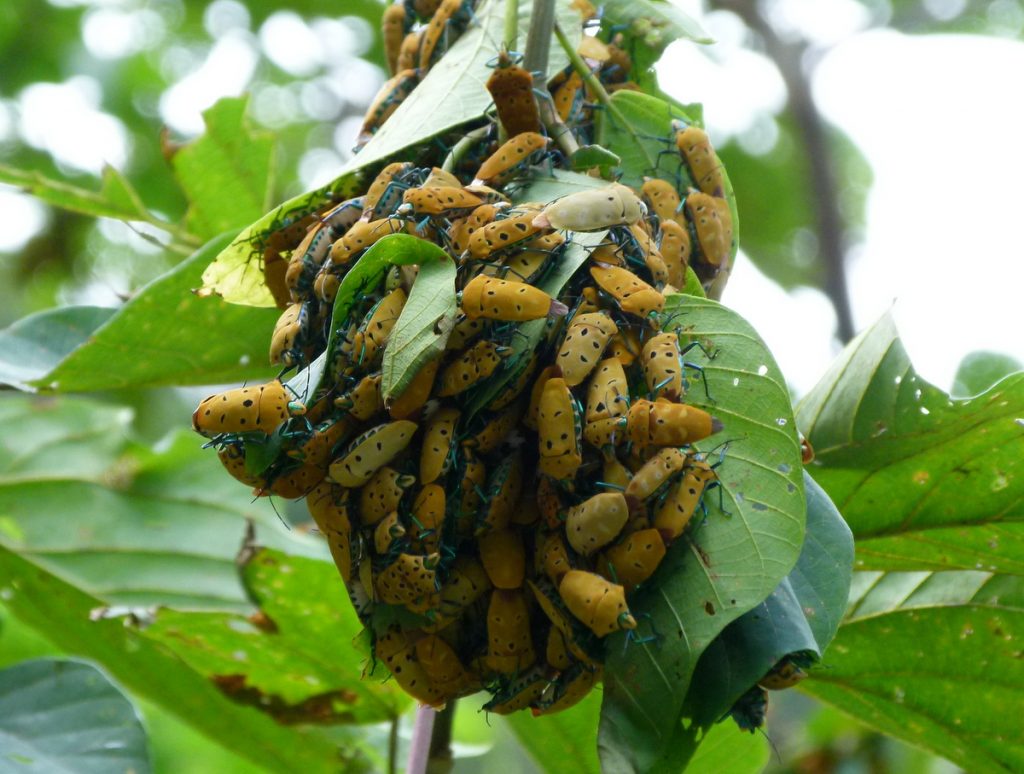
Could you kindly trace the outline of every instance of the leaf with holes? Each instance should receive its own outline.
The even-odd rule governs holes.
[[[283,723],[367,723],[393,719],[410,701],[394,683],[381,684],[360,678],[365,655],[352,644],[364,626],[358,621],[332,562],[288,555],[264,548],[249,555],[240,571],[246,590],[259,612],[249,617],[228,613],[191,613],[160,609],[154,622],[144,630],[144,635],[166,645],[191,667],[209,678],[237,703],[250,705]]]
[[[1008,376],[979,397],[955,401],[916,374],[901,343],[891,316],[887,314],[850,344],[821,381],[797,406],[799,427],[813,444],[817,456],[809,471],[834,500],[856,536],[858,568],[912,570],[974,569],[1024,574],[1024,373]]]
[[[139,698],[155,702],[184,723],[252,762],[255,766],[272,771],[336,772],[339,745],[303,728],[285,728],[268,717],[230,702],[209,682],[160,645],[148,639],[121,619],[100,616],[102,601],[71,586],[25,558],[0,545],[0,578],[4,579],[4,609],[53,643],[54,647],[99,662],[119,683]]]
[[[621,633],[608,637],[604,700],[599,741],[602,764],[610,770],[644,770],[662,757],[679,724],[686,692],[698,658],[725,626],[765,599],[796,564],[803,538],[806,510],[799,449],[786,384],[768,350],[752,328],[733,312],[710,300],[673,294],[666,304],[665,319],[683,338],[701,342],[713,358],[691,350],[692,360],[702,368],[710,400],[696,378],[687,399],[720,418],[725,429],[697,446],[710,453],[728,441],[724,460],[717,470],[724,513],[714,490],[704,499],[709,513],[685,538],[674,543],[656,574],[630,601],[630,610],[643,622],[641,630],[655,634],[654,643],[626,643]]]
[[[1006,774],[1024,769],[1024,727],[1019,720],[1024,684],[1024,577],[972,571],[858,574],[852,607],[824,661],[801,686],[806,692],[841,709],[874,728],[930,750],[977,774]]]

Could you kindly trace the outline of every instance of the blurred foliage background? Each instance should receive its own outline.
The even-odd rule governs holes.
[[[151,210],[174,222],[184,217],[185,200],[165,160],[171,149],[202,131],[201,112],[223,96],[249,92],[252,124],[276,137],[276,201],[328,181],[349,156],[362,114],[384,77],[377,21],[383,5],[375,0],[293,0],[288,4],[256,0],[8,0],[0,5],[0,164],[39,172],[88,189],[99,189],[99,173],[109,164],[125,172]],[[784,99],[765,102],[744,130],[714,138],[735,183],[742,220],[742,247],[762,272],[788,290],[808,286],[822,289],[835,311],[837,339],[847,341],[854,332],[844,266],[861,238],[872,169],[842,129],[824,122],[810,85],[817,63],[839,41],[820,34],[812,21],[830,15],[850,18],[850,34],[887,27],[911,35],[954,33],[1017,37],[1024,26],[1024,6],[1013,0],[714,0],[695,11],[725,43],[685,54],[707,58],[710,67],[730,68],[753,57],[767,80],[784,84]],[[115,306],[182,258],[160,230],[74,214],[48,206],[0,185],[0,326],[39,310],[71,303]],[[767,732],[775,749],[767,769],[780,772],[946,772],[956,767],[868,730],[802,695],[786,695],[774,699]],[[158,771],[248,771],[251,767],[162,712],[143,703]],[[152,441],[183,425],[198,391],[163,391],[110,395],[110,401],[151,407],[137,414],[131,433]],[[462,752],[478,754],[490,748],[507,770],[532,770],[532,763],[510,735],[493,733],[474,713],[456,724]],[[5,615],[0,633],[0,667],[54,649]],[[663,89],[685,100],[678,73],[665,68],[660,74]],[[488,758],[467,758],[459,771],[486,770]]]

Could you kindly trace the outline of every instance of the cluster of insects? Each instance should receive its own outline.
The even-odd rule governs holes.
[[[731,247],[720,165],[701,129],[679,126],[675,143],[680,160],[699,187],[682,196],[673,183],[649,178],[639,191],[613,182],[547,202],[513,202],[519,181],[534,165],[553,163],[547,129],[539,117],[530,75],[505,54],[488,80],[506,142],[484,133],[468,152],[438,168],[397,161],[379,170],[362,194],[280,227],[267,242],[283,264],[265,277],[283,312],[270,340],[270,363],[302,371],[319,358],[323,374],[312,394],[298,394],[280,380],[212,395],[196,408],[192,427],[210,440],[227,471],[260,494],[304,499],[372,640],[373,655],[416,700],[435,706],[481,690],[489,691],[488,711],[553,713],[577,703],[601,680],[604,637],[622,629],[638,641],[644,614],[629,605],[634,590],[651,580],[672,543],[682,539],[709,489],[718,486],[717,461],[692,445],[722,430],[717,418],[684,400],[695,388],[708,397],[702,371],[686,354],[704,343],[681,341],[664,310],[666,294],[684,288],[691,265],[711,278]],[[384,398],[382,357],[417,279],[417,266],[393,266],[378,279],[365,282],[342,314],[336,302],[346,277],[374,244],[396,233],[427,240],[443,249],[456,268],[457,315],[445,329],[445,352],[420,364],[403,391]],[[390,5],[383,20],[394,79],[420,75],[433,62],[439,42],[468,23],[465,0]],[[584,83],[571,71],[548,89],[560,119],[578,127]],[[565,260],[576,234],[594,233],[581,266],[553,296],[540,287]],[[607,79],[624,85],[629,64],[620,61],[604,68]],[[367,133],[384,120],[378,106],[368,116]],[[415,17],[429,20],[411,32]]]

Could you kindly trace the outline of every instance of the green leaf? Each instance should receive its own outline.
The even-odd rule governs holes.
[[[514,205],[526,202],[550,202],[556,199],[576,192],[609,185],[607,181],[576,172],[571,172],[558,169],[544,171],[529,178],[525,185],[512,188],[512,198]]]
[[[102,672],[90,664],[69,660],[39,659],[22,663],[0,671],[0,770],[14,772],[66,772],[106,774],[115,770],[143,774],[151,770],[146,734],[132,704]]]
[[[1024,366],[1017,359],[1006,354],[988,351],[976,351],[965,356],[958,367],[951,392],[952,397],[971,397],[983,393],[1002,379],[1014,373],[1024,370]]]
[[[659,51],[675,40],[683,39],[706,44],[715,42],[706,33],[697,21],[670,2],[658,2],[654,0],[609,0],[602,5],[603,14],[613,25],[629,25],[631,34],[641,38],[649,36],[648,44]]]
[[[91,191],[61,180],[50,179],[38,172],[19,169],[0,163],[0,182],[12,185],[55,207],[95,217],[107,217],[130,221],[144,221],[171,231],[177,231],[173,224],[164,224],[149,212],[125,176],[111,166],[105,166],[102,175],[101,190]]]
[[[1021,771],[1024,766],[1024,726],[1020,721],[1021,697],[1024,693],[1024,663],[1020,643],[1024,637],[1024,578],[969,571],[956,572],[865,574],[865,583],[825,660],[800,687],[812,695],[834,705],[872,727],[928,749],[977,774]]]
[[[834,636],[847,604],[853,566],[853,540],[849,529],[820,487],[805,473],[804,480],[808,503],[807,527],[803,548],[795,567],[766,600],[727,626],[701,656],[696,668],[687,698],[687,715],[697,725],[707,728],[722,719],[735,702],[773,667],[789,655],[802,662],[819,659]]]
[[[395,157],[414,145],[421,144],[442,133],[482,117],[493,101],[484,84],[489,73],[488,64],[499,52],[500,41],[504,40],[504,3],[493,0],[485,0],[474,10],[474,22],[451,46],[439,63],[434,66],[379,130],[343,170],[343,174]],[[556,18],[570,36],[574,47],[578,44],[581,33],[580,15],[567,0],[556,0]],[[547,72],[549,77],[566,67],[568,59],[556,42],[551,46]],[[533,3],[521,2],[519,6],[519,39],[526,40]]]
[[[244,584],[259,613],[249,618],[233,614],[159,611],[155,622],[144,630],[145,635],[168,646],[188,665],[221,686],[233,700],[250,705],[284,723],[365,723],[394,719],[410,701],[394,683],[381,684],[360,679],[365,655],[352,644],[362,629],[332,562],[287,555],[261,548],[249,556],[241,571]]]
[[[675,181],[679,191],[685,191],[693,183],[681,161],[674,142],[675,131],[672,127],[672,120],[680,120],[688,124],[694,123],[692,118],[673,104],[648,94],[626,90],[621,90],[612,94],[610,104],[614,110],[607,115],[601,126],[598,141],[621,157],[622,183],[639,189],[646,175]]]
[[[679,292],[686,295],[696,296],[702,298],[706,298],[706,294],[701,284],[699,279],[691,267],[687,266],[686,277],[686,281],[684,286]]]
[[[650,585],[637,591],[629,604],[632,612],[658,635],[655,643],[626,643],[622,634],[608,636],[604,700],[599,741],[603,765],[610,770],[646,770],[662,756],[679,723],[683,704],[697,659],[724,627],[765,599],[796,564],[803,538],[806,508],[798,443],[786,384],[772,357],[753,329],[734,313],[712,301],[673,294],[666,305],[667,326],[717,352],[712,360],[692,351],[688,356],[702,366],[713,403],[708,401],[696,379],[687,399],[718,416],[725,430],[698,445],[708,451],[728,441],[728,453],[718,470],[726,513],[718,509],[718,496],[707,496],[708,517],[672,546]]]
[[[611,169],[621,163],[621,158],[611,151],[599,145],[586,145],[579,148],[570,158],[571,167],[575,171],[583,172],[594,167],[599,167],[603,176],[607,175]]]
[[[405,305],[390,335],[383,357],[381,390],[384,399],[401,394],[424,364],[442,355],[457,312],[455,283],[457,271],[455,264],[441,248],[431,245],[436,251],[437,257],[429,261],[422,262]]]
[[[448,255],[432,242],[411,235],[398,233],[383,237],[368,249],[352,266],[344,276],[339,286],[332,310],[331,327],[323,363],[333,363],[338,355],[337,349],[340,345],[341,333],[353,306],[365,293],[378,285],[391,265],[404,265],[425,264],[436,261],[448,261]]]
[[[810,472],[834,500],[856,536],[858,567],[878,569],[983,569],[1024,573],[1024,462],[1019,452],[1024,414],[1024,373],[1009,377],[982,395],[968,400],[954,400],[917,376],[899,339],[892,318],[888,314],[851,343],[822,380],[798,405],[798,424],[817,452]]]
[[[846,608],[853,574],[854,546],[853,535],[840,513],[824,491],[805,471],[803,476],[807,501],[807,526],[804,545],[797,563],[788,578],[799,601],[820,651],[824,653],[835,636]]]
[[[0,332],[0,381],[23,390],[30,390],[30,383],[43,377],[76,348],[87,341],[91,334],[117,312],[112,308],[85,306],[72,306],[43,311],[25,317]]]
[[[687,766],[686,774],[761,774],[768,762],[771,752],[767,737],[761,735],[742,732],[730,723],[723,723],[715,726],[708,730],[701,739],[697,751]]]
[[[46,390],[79,391],[147,386],[224,383],[251,379],[265,381],[274,373],[267,364],[268,342],[279,312],[235,306],[213,297],[201,298],[190,292],[199,284],[201,271],[230,239],[225,234],[206,245],[186,260],[145,287],[46,374],[33,380],[32,384]]]
[[[355,195],[361,186],[359,173],[353,172],[337,178],[329,184],[295,197],[272,209],[238,234],[203,271],[200,294],[220,296],[226,303],[262,307],[274,307],[275,303],[270,291],[265,284],[263,270],[263,252],[271,235],[276,231],[298,222],[333,201],[340,201]]]
[[[503,721],[512,731],[540,770],[554,774],[570,771],[581,774],[599,774],[601,770],[596,751],[596,730],[599,713],[599,693],[593,690],[588,696],[575,706],[563,712],[535,717],[523,710],[503,717]]]
[[[204,239],[209,239],[225,231],[236,230],[260,217],[269,207],[272,188],[275,141],[271,133],[252,131],[245,116],[249,97],[221,99],[203,113],[206,129],[202,136],[175,151],[171,161],[176,176],[190,203],[187,220],[190,230]]]
[[[70,479],[102,480],[128,445],[125,439],[132,417],[130,410],[79,399],[31,397],[7,394],[0,402],[0,419],[6,431],[0,436],[0,484],[51,480],[62,477]],[[2,532],[5,536],[22,534],[10,518],[4,518]]]
[[[135,606],[162,604],[179,607],[247,610],[252,609],[238,582],[234,561],[249,518],[258,524],[260,537],[269,545],[289,547],[292,552],[324,557],[322,546],[308,537],[281,531],[279,518],[265,499],[254,503],[248,490],[225,474],[211,451],[200,450],[200,438],[185,432],[168,439],[159,453],[131,443],[124,436],[131,413],[72,399],[44,400],[18,396],[0,402],[5,431],[0,454],[0,542],[107,603]]]
[[[103,602],[67,584],[26,559],[0,545],[0,570],[5,606],[13,615],[51,640],[57,647],[100,663],[126,689],[161,706],[206,735],[258,765],[279,772],[305,771],[326,773],[336,771],[337,749],[307,728],[283,727],[259,712],[232,704],[206,679],[190,669],[165,648],[144,637],[121,620],[90,618]]]

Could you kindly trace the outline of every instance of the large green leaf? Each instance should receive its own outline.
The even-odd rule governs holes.
[[[434,261],[420,262],[419,269],[405,305],[390,335],[383,357],[381,391],[385,400],[394,395],[400,395],[424,364],[442,355],[457,312],[455,283],[457,271],[456,265],[439,246],[431,245],[439,255]]]
[[[881,569],[984,569],[1013,572],[1024,572],[1024,458],[1019,447],[1024,430],[1024,373],[1008,377],[980,396],[956,401],[915,374],[889,314],[851,343],[822,380],[801,402],[797,411],[798,423],[818,454],[809,471],[835,501],[857,538],[858,567]]]
[[[32,384],[46,390],[77,391],[147,386],[224,383],[249,379],[268,380],[273,373],[266,363],[270,337],[278,312],[231,305],[216,297],[200,298],[191,292],[200,282],[201,272],[230,239],[226,234],[208,243],[186,260],[145,287],[46,374],[33,379]],[[33,341],[49,334],[50,326],[31,325]]]
[[[60,772],[83,774],[118,772],[144,774],[151,770],[145,732],[132,704],[102,672],[90,664],[70,660],[40,659],[20,663],[0,672],[0,771],[48,774]]]
[[[21,319],[0,332],[0,381],[23,390],[30,389],[30,383],[43,377],[76,348],[87,341],[90,335],[118,311],[112,308],[85,306],[70,306],[39,312]]]
[[[234,561],[249,518],[258,524],[261,541],[307,555],[324,556],[323,547],[307,536],[284,532],[277,515],[265,500],[254,504],[248,490],[225,474],[211,452],[199,449],[200,439],[184,432],[171,437],[159,453],[132,443],[124,437],[131,412],[95,405],[83,400],[58,400],[11,396],[0,402],[5,431],[0,452],[0,541],[89,593],[115,604],[246,610],[252,609],[238,581]]]
[[[221,613],[185,613],[162,609],[154,622],[143,633],[167,645],[195,670],[213,679],[236,701],[252,705],[283,722],[341,723],[382,721],[395,718],[410,701],[393,682],[383,685],[360,679],[365,655],[352,644],[362,629],[332,563],[263,549],[250,553],[241,571],[246,588],[259,613],[253,618]]]
[[[4,606],[21,621],[41,633],[59,648],[99,662],[123,687],[171,712],[197,730],[258,765],[274,771],[335,772],[337,748],[308,728],[284,727],[258,711],[233,704],[204,677],[193,671],[164,647],[148,639],[119,619],[95,619],[91,614],[102,606],[102,601],[75,588],[0,545],[0,587],[4,592]]]
[[[710,300],[674,295],[664,310],[673,328],[718,352],[712,360],[697,354],[692,360],[702,365],[713,403],[707,401],[697,381],[687,398],[709,410],[722,420],[725,430],[699,445],[706,450],[728,441],[728,453],[718,470],[726,513],[717,508],[718,498],[714,493],[706,498],[709,514],[687,537],[674,543],[648,587],[635,593],[629,608],[658,635],[654,643],[624,643],[622,634],[608,637],[605,691],[599,742],[603,766],[614,771],[646,771],[661,757],[679,726],[683,703],[697,659],[724,627],[765,599],[796,564],[803,539],[806,508],[798,444],[786,384],[772,357],[751,327],[734,313]]]
[[[1020,644],[1024,637],[1024,578],[969,571],[929,573],[872,573],[861,579],[863,587],[823,663],[802,686],[813,695],[836,706],[877,729],[929,749],[978,774],[1016,772],[1024,770],[1024,729],[1020,716],[1024,686],[1024,660]]]
[[[269,208],[274,174],[275,140],[270,133],[252,131],[246,119],[248,97],[221,99],[203,113],[206,132],[194,141],[176,150],[171,160],[175,174],[190,203],[187,220],[190,230],[204,239],[209,239],[225,231],[236,230],[257,219]]]
[[[846,608],[852,580],[854,556],[854,542],[852,533],[839,511],[822,488],[804,471],[804,479],[807,502],[807,526],[803,548],[797,563],[787,578],[791,584],[794,593],[799,600],[811,631],[820,650],[824,653],[835,636]]]
[[[802,551],[795,567],[768,598],[729,625],[702,654],[695,671],[686,703],[686,712],[695,724],[706,728],[722,719],[737,700],[772,668],[787,656],[793,655],[802,661],[820,658],[835,634],[847,604],[853,565],[853,542],[851,533],[837,510],[817,484],[805,472],[804,480],[808,503],[806,534]]]

